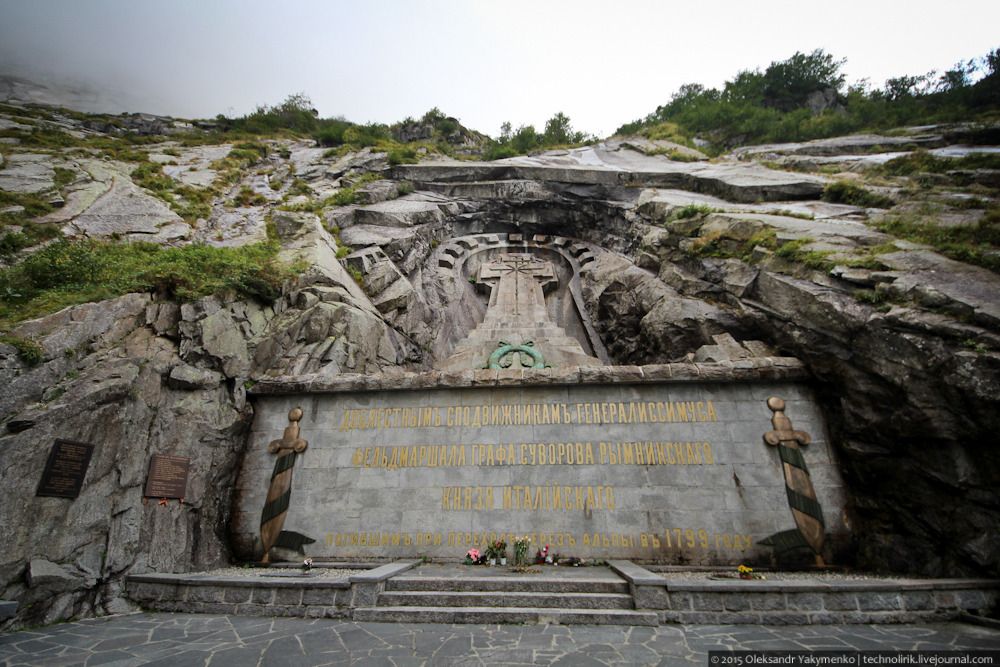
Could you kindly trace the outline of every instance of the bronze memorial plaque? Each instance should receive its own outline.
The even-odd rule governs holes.
[[[151,459],[144,494],[147,497],[180,499],[185,497],[190,462],[190,458],[168,455],[154,454]]]
[[[62,497],[74,499],[78,497],[89,465],[94,445],[66,440],[57,439],[54,443],[46,463],[37,491],[36,496]]]

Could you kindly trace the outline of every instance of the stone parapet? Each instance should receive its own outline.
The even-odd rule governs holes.
[[[187,613],[346,618],[377,620],[463,622],[580,622],[646,625],[652,623],[786,625],[921,623],[952,620],[970,614],[983,615],[1000,602],[1000,581],[984,579],[891,579],[787,581],[680,581],[665,579],[627,560],[610,561],[611,568],[627,582],[631,596],[608,593],[591,582],[568,580],[551,590],[529,593],[537,582],[500,577],[429,579],[424,587],[420,577],[393,578],[415,566],[417,561],[398,561],[346,580],[324,580],[320,578],[240,577],[216,577],[194,574],[136,574],[127,578],[128,597],[146,609]],[[443,587],[465,592],[433,593]],[[595,598],[593,605],[579,601],[586,596]],[[529,596],[545,596],[544,605]],[[631,604],[619,603],[618,598],[630,598]],[[586,618],[574,619],[572,614],[582,614]]]
[[[373,374],[340,374],[333,377],[317,375],[286,376],[263,379],[255,383],[247,392],[251,395],[287,395],[292,394],[478,387],[594,385],[599,384],[626,384],[706,382],[743,382],[805,380],[811,377],[802,362],[793,357],[765,357],[708,363],[674,363],[638,366],[582,366],[566,368],[446,371],[408,372]]]
[[[790,580],[677,581],[664,578],[628,561],[610,561],[608,565],[629,582],[636,609],[656,609],[660,615],[661,623],[797,625],[907,623],[951,620],[968,613],[985,614],[1000,602],[1000,580],[978,579],[876,579],[819,581]]]
[[[251,616],[293,616],[302,617],[349,618],[354,608],[371,606],[385,586],[385,581],[417,565],[420,561],[396,561],[342,580],[334,580],[303,576],[299,578],[272,576],[249,577],[233,576],[209,576],[197,574],[169,574],[155,573],[129,576],[126,581],[127,596],[145,609],[176,612],[228,614]]]

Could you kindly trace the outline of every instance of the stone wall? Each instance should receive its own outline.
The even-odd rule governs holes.
[[[290,409],[300,405],[306,414],[299,426],[310,447],[297,458],[293,473],[291,501],[283,527],[317,540],[306,547],[307,554],[331,560],[421,556],[460,561],[469,548],[481,548],[496,536],[532,535],[536,549],[545,544],[564,556],[628,558],[669,563],[738,563],[748,559],[769,562],[772,550],[758,543],[775,533],[795,528],[778,453],[761,439],[772,428],[766,398],[782,396],[796,428],[811,433],[813,443],[803,450],[830,535],[825,556],[839,561],[849,540],[846,513],[847,500],[821,415],[805,385],[786,382],[726,382],[662,377],[663,368],[598,367],[576,369],[574,377],[558,370],[518,372],[518,385],[499,381],[500,371],[468,372],[468,379],[481,381],[469,387],[463,374],[438,374],[439,388],[399,389],[421,383],[421,376],[382,379],[380,390],[332,392],[326,383],[304,392],[302,382],[266,384],[254,393],[255,421],[237,485],[238,499],[232,526],[239,556],[260,558],[259,523],[274,461],[266,445],[282,436]],[[692,375],[701,371],[722,379],[727,366],[680,364]],[[746,360],[746,369],[773,369],[773,359]]]

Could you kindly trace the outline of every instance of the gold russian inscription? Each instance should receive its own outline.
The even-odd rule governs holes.
[[[564,424],[619,424],[697,422],[718,422],[717,411],[712,401],[632,401],[626,402],[554,403],[549,402],[466,406],[438,406],[345,408],[340,419],[339,431],[456,427],[510,426]]]
[[[442,467],[523,465],[642,465],[713,465],[715,461],[711,443],[705,442],[599,442],[595,451],[594,443],[516,443],[395,446],[391,445],[355,448],[351,456],[351,465],[358,467],[394,469],[412,467]]]

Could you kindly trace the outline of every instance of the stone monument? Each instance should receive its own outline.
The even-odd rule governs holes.
[[[421,556],[460,560],[466,551],[502,536],[508,542],[525,533],[558,555],[688,564],[736,564],[752,558],[761,563],[789,548],[810,549],[819,563],[849,538],[844,516],[845,494],[820,413],[796,360],[755,356],[763,347],[727,339],[706,354],[719,361],[636,367],[606,365],[601,344],[590,337],[589,317],[574,298],[573,282],[599,248],[560,238],[512,239],[515,235],[485,235],[441,251],[440,272],[455,272],[452,283],[465,299],[484,299],[481,320],[458,338],[435,372],[370,376],[343,376],[308,382],[265,381],[254,387],[255,425],[238,484],[239,501],[233,521],[237,552],[246,555],[275,538],[259,536],[255,517],[276,493],[265,446],[275,443],[291,407],[309,404],[308,416],[301,421],[311,443],[296,472],[295,501],[286,504],[285,526],[316,538],[308,554],[322,558],[372,560]],[[785,409],[814,437],[807,455],[797,448],[811,438],[791,428]],[[787,528],[791,502],[798,542],[775,541]],[[563,316],[573,334],[555,322],[553,311]],[[760,439],[766,431],[766,443],[779,447],[780,461]]]

